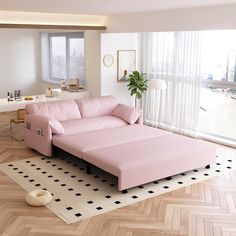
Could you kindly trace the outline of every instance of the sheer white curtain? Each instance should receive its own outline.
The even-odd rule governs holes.
[[[167,89],[162,91],[148,90],[144,97],[143,105],[145,122],[151,125],[164,128],[169,130],[187,135],[195,135],[198,125],[200,94],[200,32],[161,32],[159,33],[142,33],[141,38],[141,66],[142,72],[146,73],[148,79],[161,79],[166,81]]]

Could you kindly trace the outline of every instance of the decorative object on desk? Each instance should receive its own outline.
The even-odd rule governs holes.
[[[10,95],[10,101],[14,101],[14,98],[12,92]]]
[[[118,50],[117,53],[117,81],[120,82],[127,82],[128,78],[128,75],[134,71],[135,70],[136,62],[136,51],[134,50]]]
[[[26,96],[24,99],[24,100],[29,101],[33,100],[33,97],[31,96]]]
[[[106,54],[105,56],[104,54],[103,61],[104,66],[109,67],[113,65],[114,61],[114,57],[110,54]]]
[[[77,92],[77,90],[79,86],[79,79],[70,79],[68,85],[68,91],[71,92]]]
[[[53,93],[51,89],[52,88],[47,88],[45,91],[45,96],[48,97],[53,97]]]
[[[130,91],[131,96],[135,95],[135,107],[137,107],[138,103],[138,99],[139,101],[142,97],[142,94],[146,91],[148,87],[147,82],[148,82],[145,77],[146,74],[138,72],[139,71],[133,71],[129,76],[127,82],[128,80],[128,84],[127,86]]]
[[[21,91],[19,90],[15,90],[14,97],[16,102],[17,101],[21,101],[22,100]]]
[[[61,87],[60,85],[62,91],[66,91],[67,88],[66,81],[65,79],[61,79],[61,84],[60,82]]]

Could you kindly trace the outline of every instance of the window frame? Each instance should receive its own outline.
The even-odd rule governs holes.
[[[52,45],[51,38],[54,37],[65,37],[66,41],[66,76],[65,80],[67,81],[69,78],[69,74],[70,56],[69,54],[70,50],[70,45],[69,40],[73,38],[82,38],[84,39],[84,43],[85,45],[85,41],[84,32],[65,32],[61,33],[48,33],[48,74],[49,76],[48,81],[51,83],[59,84],[61,80],[61,78],[56,78],[52,76],[52,54]],[[84,48],[84,59],[85,57],[85,46]],[[84,81],[85,79],[85,69],[84,71]]]

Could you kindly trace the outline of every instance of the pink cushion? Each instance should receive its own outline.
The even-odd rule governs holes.
[[[102,97],[86,98],[75,100],[79,107],[81,114],[82,118],[92,117],[103,116],[109,116],[118,104],[114,96],[104,96]]]
[[[65,135],[77,134],[81,133],[88,132],[96,130],[100,130],[109,128],[125,126],[129,125],[126,122],[119,118],[112,116],[103,116],[99,117],[92,117],[84,119],[77,119],[65,121],[61,122],[65,131]]]
[[[81,115],[78,107],[75,101],[73,100],[63,100],[65,101],[48,102],[42,103],[28,104],[26,107],[26,111],[28,114],[32,114],[49,117],[53,119],[55,119],[59,121],[63,121],[72,119],[76,119],[81,118]]]
[[[122,119],[128,123],[130,124],[134,124],[138,119],[141,115],[141,111],[140,110],[133,107],[128,106],[123,104],[120,104],[113,110],[112,115],[118,117]]]
[[[64,133],[64,129],[61,123],[58,121],[54,119],[51,119],[49,122],[49,124],[51,128],[52,133],[55,134],[62,134]]]

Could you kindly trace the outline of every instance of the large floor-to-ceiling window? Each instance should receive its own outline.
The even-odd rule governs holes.
[[[193,135],[208,136],[236,142],[236,36],[236,30],[222,30],[218,31],[179,32],[145,33],[142,36],[142,72],[146,72],[148,79],[161,79],[165,81],[168,88],[164,91],[150,91],[146,94],[144,107],[146,122],[152,125],[169,129],[180,133]]]

